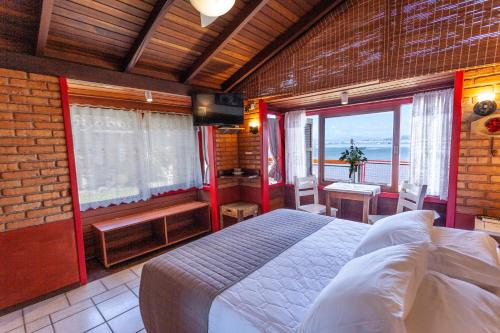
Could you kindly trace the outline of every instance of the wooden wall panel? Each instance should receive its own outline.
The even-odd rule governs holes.
[[[3,253],[0,268],[0,309],[14,305],[48,293],[78,282],[79,278],[73,220],[68,220],[29,227],[0,234],[0,253]]]

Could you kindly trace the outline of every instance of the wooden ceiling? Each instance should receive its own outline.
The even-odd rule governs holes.
[[[3,50],[46,57],[93,66],[115,71],[126,72],[203,87],[228,90],[294,40],[340,3],[341,1],[325,0],[238,0],[230,12],[219,18],[206,28],[201,28],[199,14],[187,0],[17,0],[3,2],[0,11],[0,46]]]

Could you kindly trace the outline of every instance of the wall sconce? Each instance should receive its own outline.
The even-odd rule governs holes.
[[[152,103],[153,101],[153,99],[152,92],[148,90],[146,90],[145,93],[145,98],[148,103]]]
[[[348,103],[348,93],[349,92],[345,91],[341,93],[341,104],[343,105],[347,105]]]
[[[495,102],[495,94],[493,93],[482,93],[477,96],[478,102],[474,105],[474,109],[473,109],[475,114],[481,116],[487,116],[495,112],[497,106]]]
[[[249,125],[250,133],[254,134],[258,134],[259,132],[259,123],[256,121],[251,121]]]

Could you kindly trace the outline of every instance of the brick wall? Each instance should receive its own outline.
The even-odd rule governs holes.
[[[238,135],[236,134],[224,133],[220,131],[216,131],[216,155],[217,171],[221,171],[236,168],[239,166],[238,155]]]
[[[72,218],[72,211],[65,137],[58,78],[17,71],[0,69],[0,231],[5,231]]]
[[[243,130],[238,133],[238,145],[239,159],[240,167],[244,169],[249,169],[260,170],[261,148],[261,132],[262,130],[259,126],[259,134],[254,134],[250,133],[250,123],[254,122],[259,124],[259,111],[257,107],[255,110],[251,111],[245,113],[244,118]]]
[[[478,135],[471,132],[471,122],[479,118],[473,114],[473,107],[477,100],[478,94],[484,92],[496,92],[496,103],[500,108],[500,65],[465,70],[464,91],[462,105],[463,116],[462,121],[459,166],[458,181],[457,214],[469,215],[484,214],[494,216],[500,216],[500,138],[496,138],[493,143],[497,153],[492,156],[490,152],[490,141],[488,137]]]

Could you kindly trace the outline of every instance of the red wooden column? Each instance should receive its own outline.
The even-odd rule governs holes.
[[[268,117],[267,119],[268,112],[267,105],[265,101],[259,99],[259,113],[260,119],[261,143],[261,207],[262,213],[268,213],[270,208],[269,203],[269,187],[268,164],[268,139],[269,134],[268,129]]]
[[[451,137],[450,158],[449,181],[446,220],[446,227],[455,228],[456,212],[457,186],[458,178],[458,164],[459,160],[460,138],[462,115],[462,101],[463,89],[464,71],[458,71],[455,73],[454,90],[453,110],[452,131]]]
[[[208,126],[208,143],[209,165],[210,189],[210,196],[211,218],[211,229],[213,233],[220,230],[219,212],[218,193],[217,167],[216,164],[216,128],[213,126]]]
[[[60,86],[64,125],[68,159],[68,166],[69,170],[72,199],[76,242],[78,261],[80,281],[81,284],[87,284],[87,276],[85,258],[82,222],[80,208],[78,189],[74,151],[70,113],[68,87],[67,80],[65,77],[60,77],[59,80]]]

